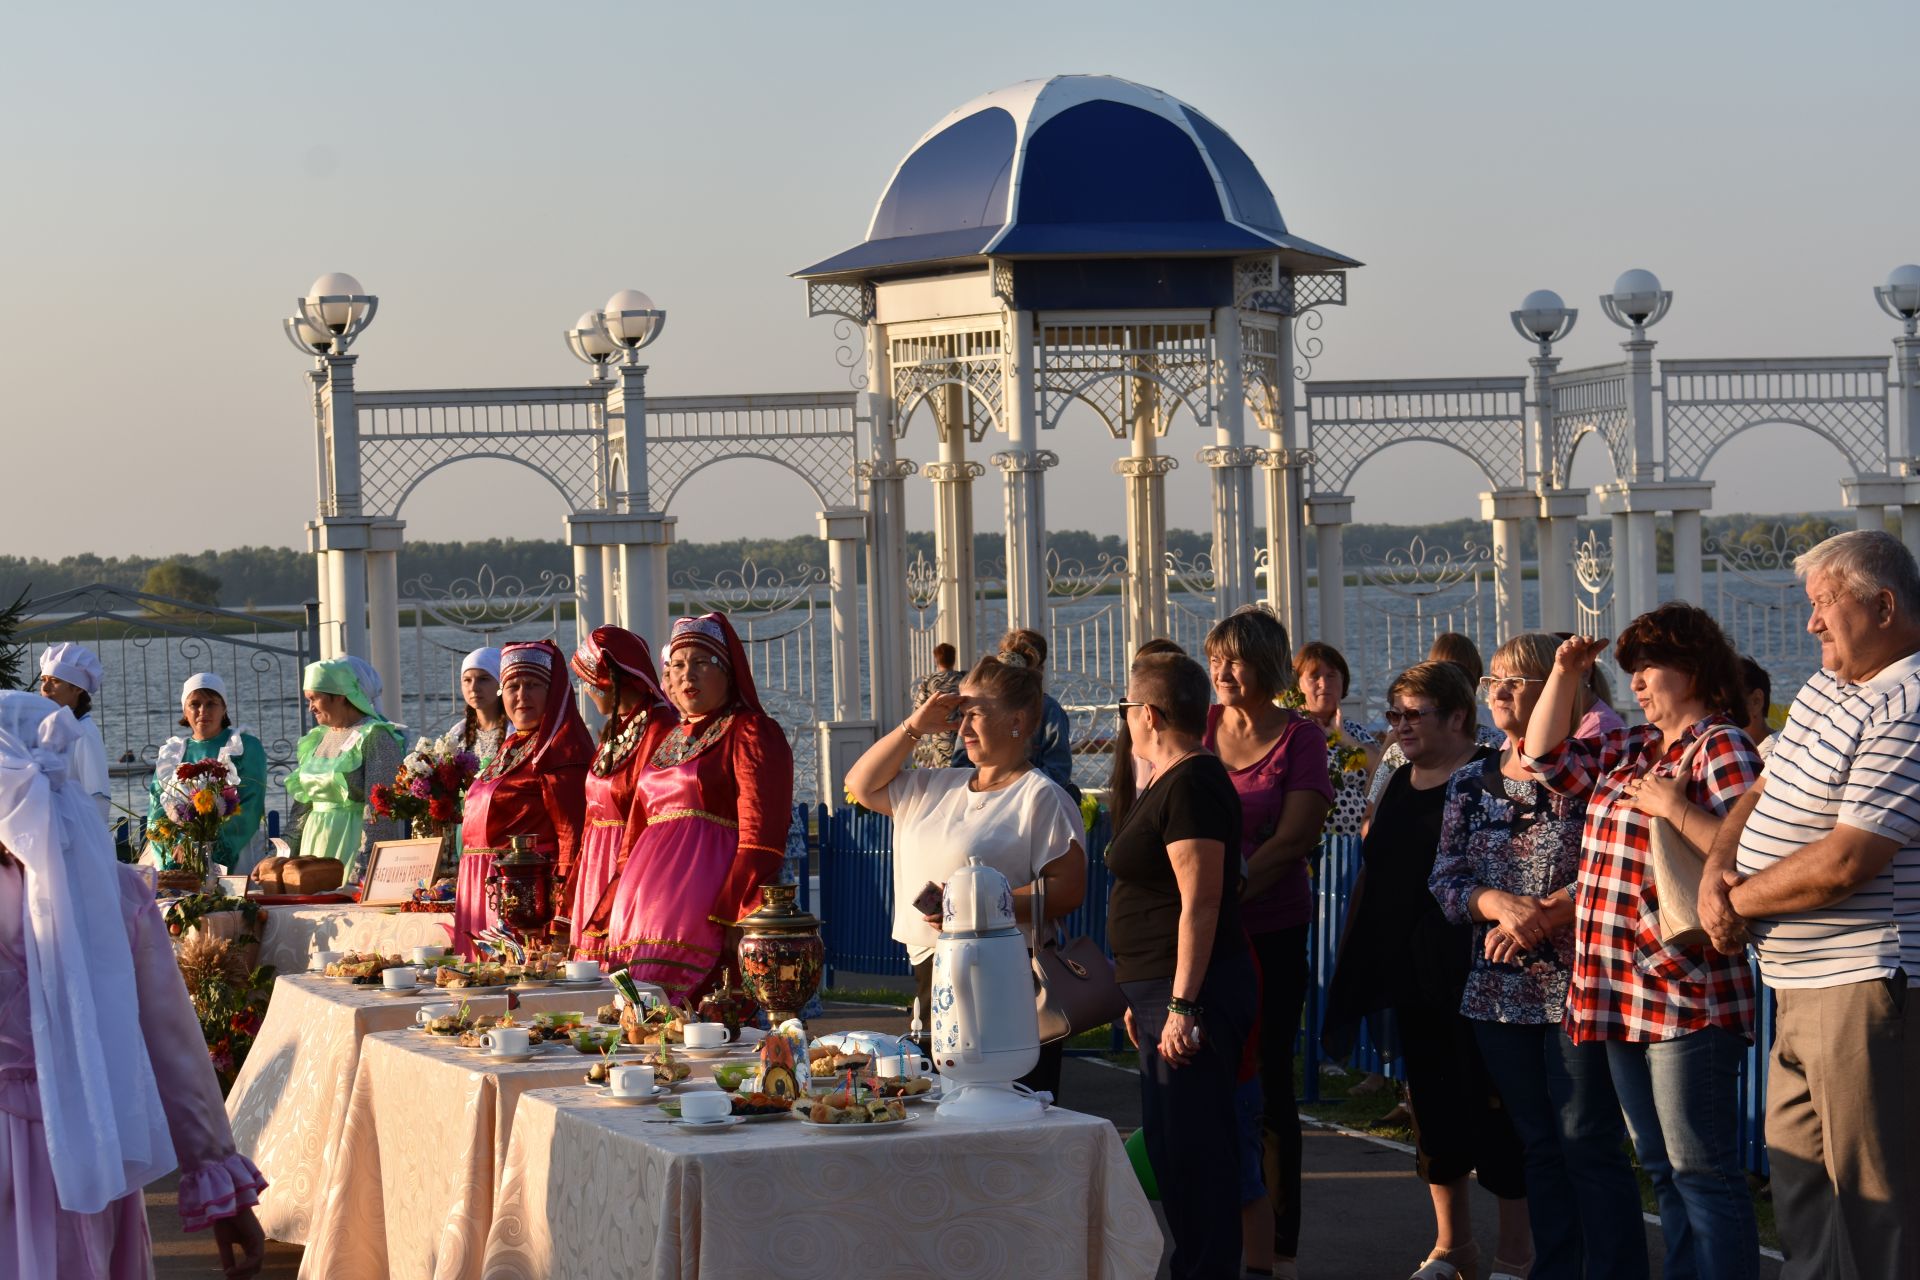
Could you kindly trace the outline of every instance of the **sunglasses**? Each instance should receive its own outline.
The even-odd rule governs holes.
[[[1394,727],[1417,726],[1423,718],[1437,718],[1440,714],[1437,709],[1428,709],[1410,708],[1402,710],[1390,710],[1385,713],[1385,718],[1388,724]]]
[[[1161,710],[1153,704],[1145,702],[1126,700],[1122,700],[1114,704],[1114,710],[1120,715],[1124,717],[1126,710],[1130,708],[1142,708],[1154,710]]]
[[[1490,701],[1497,692],[1517,699],[1524,691],[1528,684],[1545,684],[1545,678],[1509,677],[1493,677],[1489,676],[1480,678],[1478,685],[1479,694],[1484,699]]]

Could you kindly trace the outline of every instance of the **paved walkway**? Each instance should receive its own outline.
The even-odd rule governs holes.
[[[1320,1129],[1309,1129],[1304,1149],[1303,1274],[1311,1280],[1393,1280],[1410,1275],[1432,1242],[1432,1217],[1427,1190],[1414,1173],[1411,1155],[1378,1142]],[[1063,1076],[1063,1101],[1074,1109],[1109,1118],[1124,1136],[1140,1124],[1138,1078],[1133,1072],[1099,1061],[1069,1058]],[[180,1233],[171,1178],[148,1192],[148,1205],[159,1277],[218,1276],[217,1254],[210,1232],[188,1236]],[[857,1027],[894,1032],[905,1031],[906,1011],[870,1006],[833,1006],[814,1029],[823,1032]],[[270,1242],[266,1277],[295,1277],[301,1250]],[[1493,1199],[1475,1188],[1476,1234],[1489,1244],[1494,1238]],[[1648,1225],[1646,1235],[1655,1278],[1662,1249],[1658,1227]],[[1769,1280],[1779,1275],[1779,1263],[1763,1259],[1762,1276]]]

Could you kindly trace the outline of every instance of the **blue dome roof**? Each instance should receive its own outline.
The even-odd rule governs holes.
[[[1279,251],[1307,269],[1354,266],[1356,261],[1289,234],[1274,197],[1251,160],[1229,135],[1196,109],[1156,90],[1108,76],[1062,76],[1019,83],[964,104],[926,133],[897,168],[878,203],[863,244],[795,274],[806,277],[884,272],[984,256],[1011,257],[1235,256]]]

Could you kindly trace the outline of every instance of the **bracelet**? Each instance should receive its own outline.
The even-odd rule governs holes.
[[[1167,1007],[1169,1013],[1179,1016],[1198,1017],[1204,1011],[1199,1004],[1176,997],[1170,997]]]
[[[900,726],[901,731],[907,736],[909,740],[916,743],[923,740],[927,735],[916,733],[911,727],[909,722],[903,722]]]

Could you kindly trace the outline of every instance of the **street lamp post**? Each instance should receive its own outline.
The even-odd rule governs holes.
[[[1884,285],[1874,289],[1876,300],[1884,312],[1902,324],[1902,333],[1894,339],[1896,379],[1900,409],[1899,458],[1896,462],[1902,481],[1901,523],[1902,539],[1909,549],[1920,555],[1920,265],[1907,264],[1894,268]]]
[[[1645,331],[1665,317],[1673,298],[1651,271],[1633,268],[1618,277],[1611,292],[1599,300],[1608,319],[1629,331],[1629,339],[1620,345],[1627,354],[1627,410],[1632,444],[1630,473],[1602,497],[1612,519],[1617,624],[1652,609],[1657,599],[1657,550],[1655,524],[1660,497],[1649,489],[1655,484],[1652,355],[1654,344]],[[1676,544],[1676,567],[1682,562],[1681,548]],[[1695,512],[1693,525],[1697,535],[1698,518]]]
[[[1527,480],[1538,521],[1536,543],[1540,614],[1543,630],[1574,630],[1575,615],[1572,568],[1578,520],[1586,511],[1586,494],[1569,490],[1566,476],[1556,475],[1553,451],[1551,378],[1561,364],[1552,347],[1572,333],[1579,311],[1567,307],[1558,293],[1545,289],[1530,292],[1509,318],[1519,336],[1537,346],[1531,359],[1532,385],[1527,407],[1532,416],[1529,435]],[[1511,529],[1508,522],[1495,519],[1496,559],[1503,528]]]

